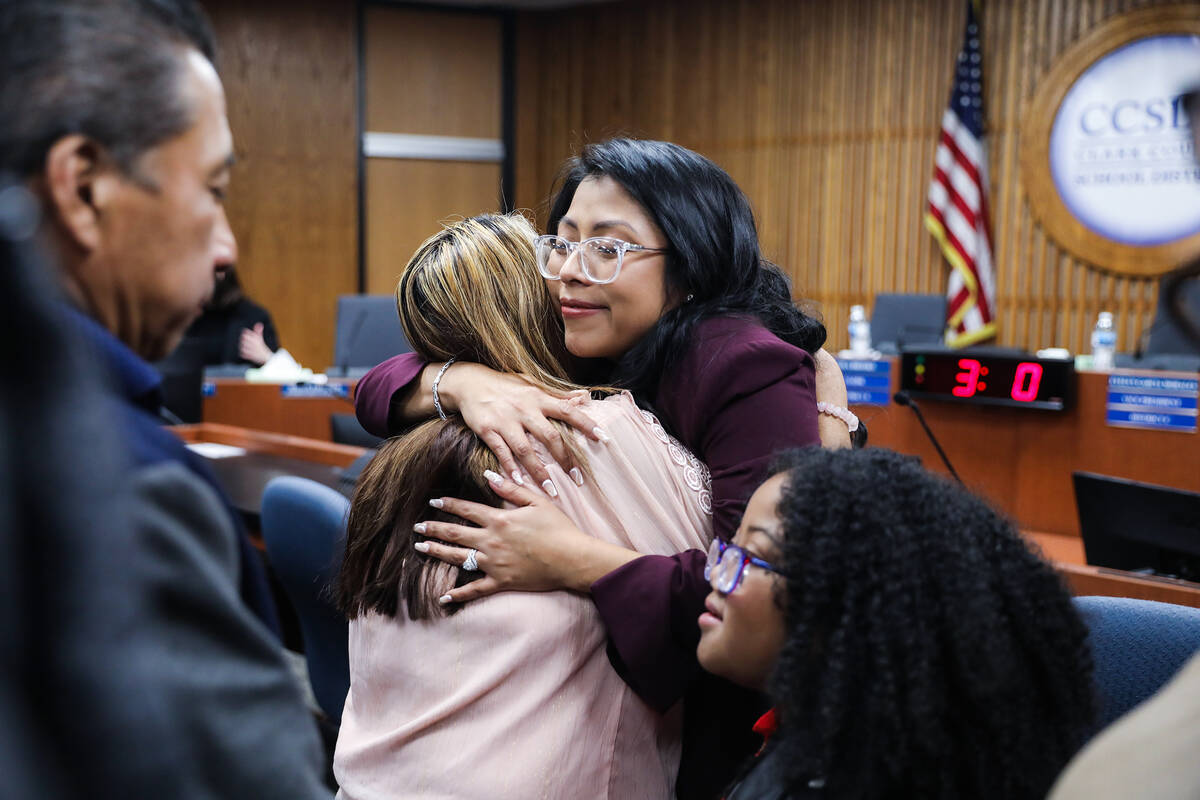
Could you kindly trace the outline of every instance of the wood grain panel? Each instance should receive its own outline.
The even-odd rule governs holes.
[[[282,343],[300,362],[319,370],[331,363],[337,295],[357,290],[357,184],[355,100],[356,66],[354,4],[304,0],[262,0],[247,4],[234,0],[204,0],[219,39],[220,61],[237,158],[227,209],[239,246],[238,268],[248,294],[272,312]]]
[[[345,385],[349,388],[345,397],[336,396],[333,392],[323,396],[284,396],[282,385],[251,382],[235,378],[218,378],[211,381],[213,392],[203,398],[203,422],[250,428],[258,431],[279,433],[327,442],[332,440],[331,414],[354,414],[353,399],[357,381],[331,381],[330,387]]]
[[[755,206],[765,253],[792,275],[797,293],[820,303],[834,347],[845,347],[849,306],[884,292],[944,292],[948,267],[920,221],[965,16],[962,0],[758,0],[754,2],[629,0],[619,3],[517,15],[516,204],[534,210],[544,222],[546,194],[562,161],[584,143],[620,133],[675,140],[719,162],[739,182]],[[1050,241],[1031,214],[1020,172],[1020,132],[1026,105],[1061,54],[1103,22],[1129,10],[1181,5],[1175,0],[992,0],[983,7],[984,59],[1000,344],[1033,349],[1057,344],[1084,353],[1098,311],[1116,311],[1119,347],[1130,351],[1153,316],[1158,281],[1101,274]],[[1200,16],[1200,1],[1182,4]]]
[[[501,137],[502,48],[501,21],[497,15],[431,11],[368,5],[365,14],[366,127],[368,131],[497,139]]]
[[[372,293],[390,293],[394,291],[399,274],[417,247],[446,220],[499,210],[500,165],[475,163],[371,158],[366,163],[366,210],[367,292]]]

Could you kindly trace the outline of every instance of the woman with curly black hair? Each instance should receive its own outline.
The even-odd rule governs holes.
[[[830,451],[813,448],[786,452],[751,499],[733,544],[714,541],[707,570],[714,590],[707,599],[698,654],[704,668],[744,685],[766,689],[776,706],[755,728],[769,738],[760,754],[728,794],[729,800],[821,796],[840,798],[1041,798],[1088,733],[1093,710],[1086,632],[1054,570],[1031,553],[1006,520],[969,492],[925,471],[915,460],[886,450]]]

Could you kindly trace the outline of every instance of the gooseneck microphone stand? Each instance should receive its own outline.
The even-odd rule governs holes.
[[[897,404],[911,408],[944,464],[954,479],[963,484],[962,480],[952,465],[946,454],[926,421],[915,400],[907,392],[901,391],[894,394],[893,399]]]

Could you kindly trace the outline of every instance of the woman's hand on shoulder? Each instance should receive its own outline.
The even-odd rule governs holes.
[[[430,504],[477,526],[432,521],[420,523],[417,532],[428,538],[442,540],[418,542],[415,549],[460,568],[474,549],[477,568],[485,574],[483,578],[452,590],[438,601],[444,603],[463,603],[502,591],[549,591],[563,589],[586,592],[594,581],[638,556],[636,552],[594,538],[582,532],[546,495],[521,486],[490,471],[486,475],[495,493],[515,507],[499,508],[452,498],[432,498]]]
[[[608,441],[607,434],[580,408],[589,395],[584,389],[562,396],[556,396],[534,386],[520,376],[497,372],[485,366],[469,363],[454,363],[445,373],[438,387],[442,405],[458,412],[466,423],[496,455],[505,474],[510,477],[524,470],[539,486],[551,476],[533,448],[533,440],[541,442],[556,462],[567,472],[578,467],[560,432],[549,420],[556,419],[575,428],[594,441]]]

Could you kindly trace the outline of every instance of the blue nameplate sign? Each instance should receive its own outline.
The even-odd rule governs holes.
[[[847,389],[848,403],[852,405],[887,405],[891,398],[891,362],[887,360],[843,358],[837,360],[843,374]]]
[[[345,399],[349,397],[349,385],[345,383],[332,383],[323,385],[307,384],[281,386],[281,393],[284,398],[324,398],[329,397]]]
[[[1137,374],[1109,374],[1106,405],[1106,421],[1109,426],[1196,433],[1197,429],[1197,414],[1200,380],[1189,378],[1172,378],[1150,373]]]
[[[216,395],[217,391],[215,382],[209,381],[202,381],[202,397],[211,397]]]

